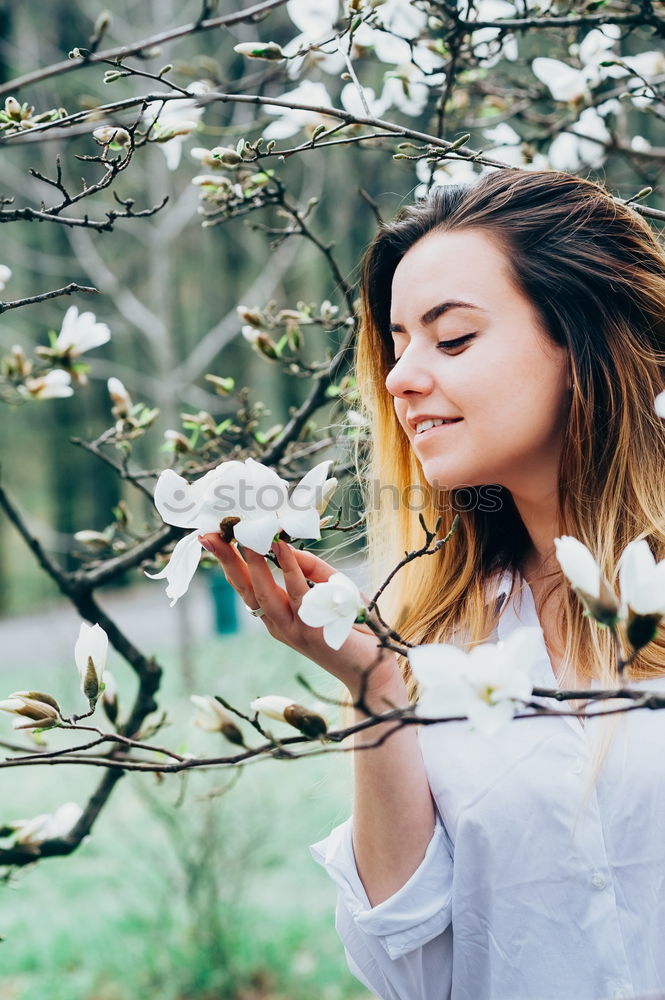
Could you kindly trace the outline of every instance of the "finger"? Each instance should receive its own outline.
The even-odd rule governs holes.
[[[248,548],[244,548],[243,553],[247,566],[254,594],[261,608],[265,610],[266,614],[274,620],[282,622],[285,618],[290,621],[292,617],[292,611],[288,596],[275,580],[264,556],[259,554]]]
[[[279,542],[280,549],[278,556],[279,563],[285,574],[285,583],[287,590],[291,594],[287,580],[286,565],[299,568],[304,582],[308,579],[315,583],[326,582],[335,573],[339,571],[309,551],[296,549],[283,542]],[[295,591],[301,601],[305,591],[300,589],[300,582],[295,576],[294,569]],[[357,624],[353,626],[356,630],[374,634],[372,629],[368,626],[363,624]],[[377,627],[382,628],[381,623],[375,611],[371,612],[370,619]],[[370,604],[370,598],[361,590],[361,598],[366,608]]]
[[[308,583],[296,557],[294,549],[283,541],[275,541],[272,546],[272,550],[276,557],[283,574],[285,588],[294,606],[298,608],[309,589]]]
[[[335,573],[339,571],[309,551],[297,549],[285,543],[280,543],[280,551],[284,551],[281,546],[284,546],[287,552],[291,553],[296,563],[299,567],[305,578],[310,580],[315,583],[326,582]]]
[[[221,565],[227,580],[239,594],[246,605],[251,609],[256,609],[259,605],[253,590],[251,578],[245,561],[235,547],[224,541],[219,533],[207,533],[198,537],[207,550],[216,556]]]

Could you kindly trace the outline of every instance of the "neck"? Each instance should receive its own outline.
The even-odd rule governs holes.
[[[522,565],[522,571],[527,578],[531,575],[538,576],[559,568],[555,555],[554,540],[559,530],[558,505],[557,488],[542,491],[536,495],[513,495],[514,502],[528,534],[531,544]]]

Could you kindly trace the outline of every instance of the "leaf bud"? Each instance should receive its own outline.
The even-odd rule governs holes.
[[[235,390],[235,380],[231,377],[222,377],[211,374],[207,374],[203,377],[213,384],[217,393],[221,395],[230,395]]]

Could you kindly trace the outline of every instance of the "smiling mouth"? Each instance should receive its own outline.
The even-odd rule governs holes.
[[[419,440],[430,435],[439,430],[445,429],[462,421],[463,417],[450,420],[432,420],[424,421],[422,429],[416,431],[414,440]]]

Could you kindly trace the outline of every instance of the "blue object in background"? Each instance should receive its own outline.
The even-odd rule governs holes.
[[[230,634],[238,631],[238,622],[236,594],[221,571],[210,574],[210,588],[213,600],[215,621],[215,629],[218,634]]]

